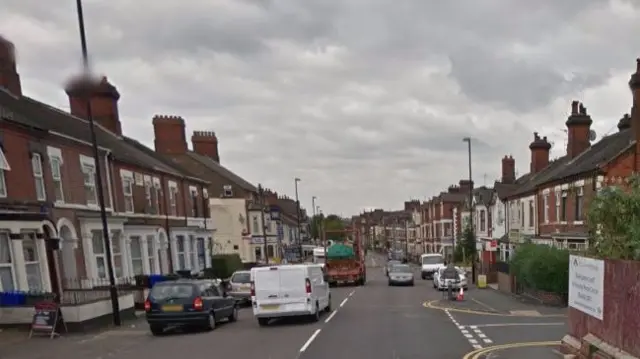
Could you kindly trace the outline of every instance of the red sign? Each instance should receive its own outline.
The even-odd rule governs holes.
[[[492,240],[491,242],[491,246],[492,248],[496,248],[497,246],[497,242],[496,240]]]

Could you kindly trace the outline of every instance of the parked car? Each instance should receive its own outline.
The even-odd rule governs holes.
[[[217,323],[224,319],[234,322],[238,317],[238,310],[235,299],[227,295],[221,281],[179,279],[179,280],[156,283],[151,290],[144,304],[146,319],[153,335],[160,335],[169,327],[189,326],[210,330],[215,329]]]
[[[249,271],[243,270],[234,272],[229,281],[230,288],[229,295],[237,300],[241,304],[251,304],[251,272]]]
[[[461,286],[465,291],[468,287],[466,273],[464,270],[458,267],[455,267],[459,274],[458,279],[456,280],[446,279],[442,279],[442,275],[446,267],[442,267],[434,273],[433,280],[433,287],[439,290],[444,290],[448,288],[449,284],[455,289],[459,289]]]
[[[389,276],[389,273],[390,269],[393,265],[402,264],[402,262],[398,260],[389,260],[387,263],[386,267],[385,265],[385,275],[388,276]]]
[[[403,285],[407,285],[414,286],[414,275],[410,265],[406,264],[395,264],[390,267],[389,272],[388,286]]]
[[[293,265],[279,265],[270,267],[252,268],[251,273],[251,292],[253,307],[253,312],[260,326],[265,326],[269,324],[270,320],[284,317],[305,316],[310,318],[314,321],[319,321],[321,312],[326,311],[331,312],[331,294],[328,283],[324,279],[324,274],[320,265],[316,264],[297,264]]]

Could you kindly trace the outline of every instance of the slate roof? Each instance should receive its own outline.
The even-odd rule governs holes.
[[[493,197],[494,190],[493,188],[489,188],[485,186],[484,186],[474,189],[474,197],[476,201],[481,203],[487,206],[491,204]]]
[[[4,90],[0,89],[0,104],[14,112],[13,121],[23,125],[61,134],[87,142],[91,141],[90,129],[87,121],[31,98],[24,96],[17,98]],[[110,150],[114,158],[122,162],[131,164],[141,168],[149,169],[158,172],[172,175],[178,177],[185,177],[185,173],[180,169],[166,163],[148,151],[143,151],[137,146],[96,124],[96,135],[99,146]]]
[[[257,188],[255,186],[218,163],[211,158],[210,157],[201,155],[192,151],[187,151],[187,156],[193,160],[205,166],[210,170],[231,181],[235,183],[244,189],[251,192],[257,192]]]
[[[564,169],[569,160],[568,156],[564,156],[550,162],[549,165],[537,173],[528,173],[516,180],[516,187],[506,197],[516,197],[528,194],[536,190],[537,186],[550,181],[550,179],[555,177],[558,173]]]

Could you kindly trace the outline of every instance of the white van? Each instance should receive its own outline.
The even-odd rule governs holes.
[[[433,278],[435,272],[437,272],[439,268],[444,267],[445,260],[443,255],[438,253],[430,253],[426,254],[422,254],[420,258],[421,270],[421,278],[424,279]]]
[[[251,293],[253,312],[258,321],[259,325],[264,326],[268,324],[271,319],[295,316],[310,316],[314,321],[318,321],[322,311],[331,311],[331,296],[328,283],[324,281],[324,274],[321,266],[317,264],[297,264],[293,265],[282,265],[267,267],[256,267],[251,270]]]

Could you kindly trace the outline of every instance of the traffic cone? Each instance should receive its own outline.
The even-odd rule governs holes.
[[[464,299],[464,291],[462,287],[460,287],[460,289],[456,299],[458,301],[463,301]]]

